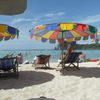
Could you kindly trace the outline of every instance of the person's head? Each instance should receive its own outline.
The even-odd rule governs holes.
[[[71,44],[68,44],[67,48],[71,48],[72,47]]]
[[[17,54],[20,56],[21,54],[22,53]]]

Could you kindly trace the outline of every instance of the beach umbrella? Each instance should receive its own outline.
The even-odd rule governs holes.
[[[27,0],[0,0],[0,15],[15,15],[19,14],[24,13],[25,9],[26,11],[27,5]]]
[[[43,41],[41,42],[46,42],[48,39],[50,43],[55,43],[56,41],[56,40],[60,43],[62,44],[62,56],[63,54],[63,47],[64,41],[71,42],[79,40],[82,38],[84,40],[88,39],[89,38],[93,39],[91,40],[95,40],[95,39],[97,35],[97,29],[93,26],[85,24],[79,23],[54,23],[50,24],[45,24],[36,26],[32,29],[30,30],[30,34],[31,38],[35,38],[35,39]],[[62,57],[63,59],[63,56]]]
[[[8,25],[4,24],[0,24],[0,42],[1,40],[5,40],[14,39],[16,36],[18,39],[19,34],[19,30],[18,29]]]
[[[97,43],[100,43],[100,32],[97,33],[97,37],[96,40],[97,38]]]

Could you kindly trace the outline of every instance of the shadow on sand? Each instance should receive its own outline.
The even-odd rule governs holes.
[[[95,77],[96,78],[100,78],[100,68],[98,67],[80,67],[80,70],[78,70],[73,67],[70,67],[66,69],[61,69],[60,71],[63,76],[65,75],[70,76],[75,76],[85,78],[90,78]]]
[[[14,89],[12,88],[16,89],[23,88],[29,86],[41,84],[52,80],[54,77],[54,75],[44,72],[40,72],[39,70],[39,72],[33,71],[21,71],[20,70],[18,79],[14,78],[10,78],[8,77],[4,78],[0,78],[0,89]]]
[[[27,100],[55,100],[55,99],[43,97],[39,97],[41,98],[32,98]]]

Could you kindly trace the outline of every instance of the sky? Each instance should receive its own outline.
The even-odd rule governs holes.
[[[0,15],[0,23],[2,24],[6,24],[18,28],[20,32],[19,35],[20,33],[18,40],[17,38],[12,40],[4,41],[0,41],[0,50],[15,49],[52,49],[58,44],[51,44],[47,42],[45,43],[40,42],[42,41],[38,41],[34,39],[30,39],[29,32],[30,29],[34,28],[34,26],[44,24],[52,23],[67,22],[74,22],[92,25],[96,27],[98,30],[99,32],[100,28],[100,1],[98,0],[27,0],[27,8],[24,12],[24,13],[12,16],[10,16]]]

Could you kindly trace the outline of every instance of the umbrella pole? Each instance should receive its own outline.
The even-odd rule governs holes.
[[[61,49],[62,59],[62,68],[64,68],[64,62],[63,51],[64,45],[64,41],[63,30],[62,33],[62,44],[60,45],[62,45]]]

